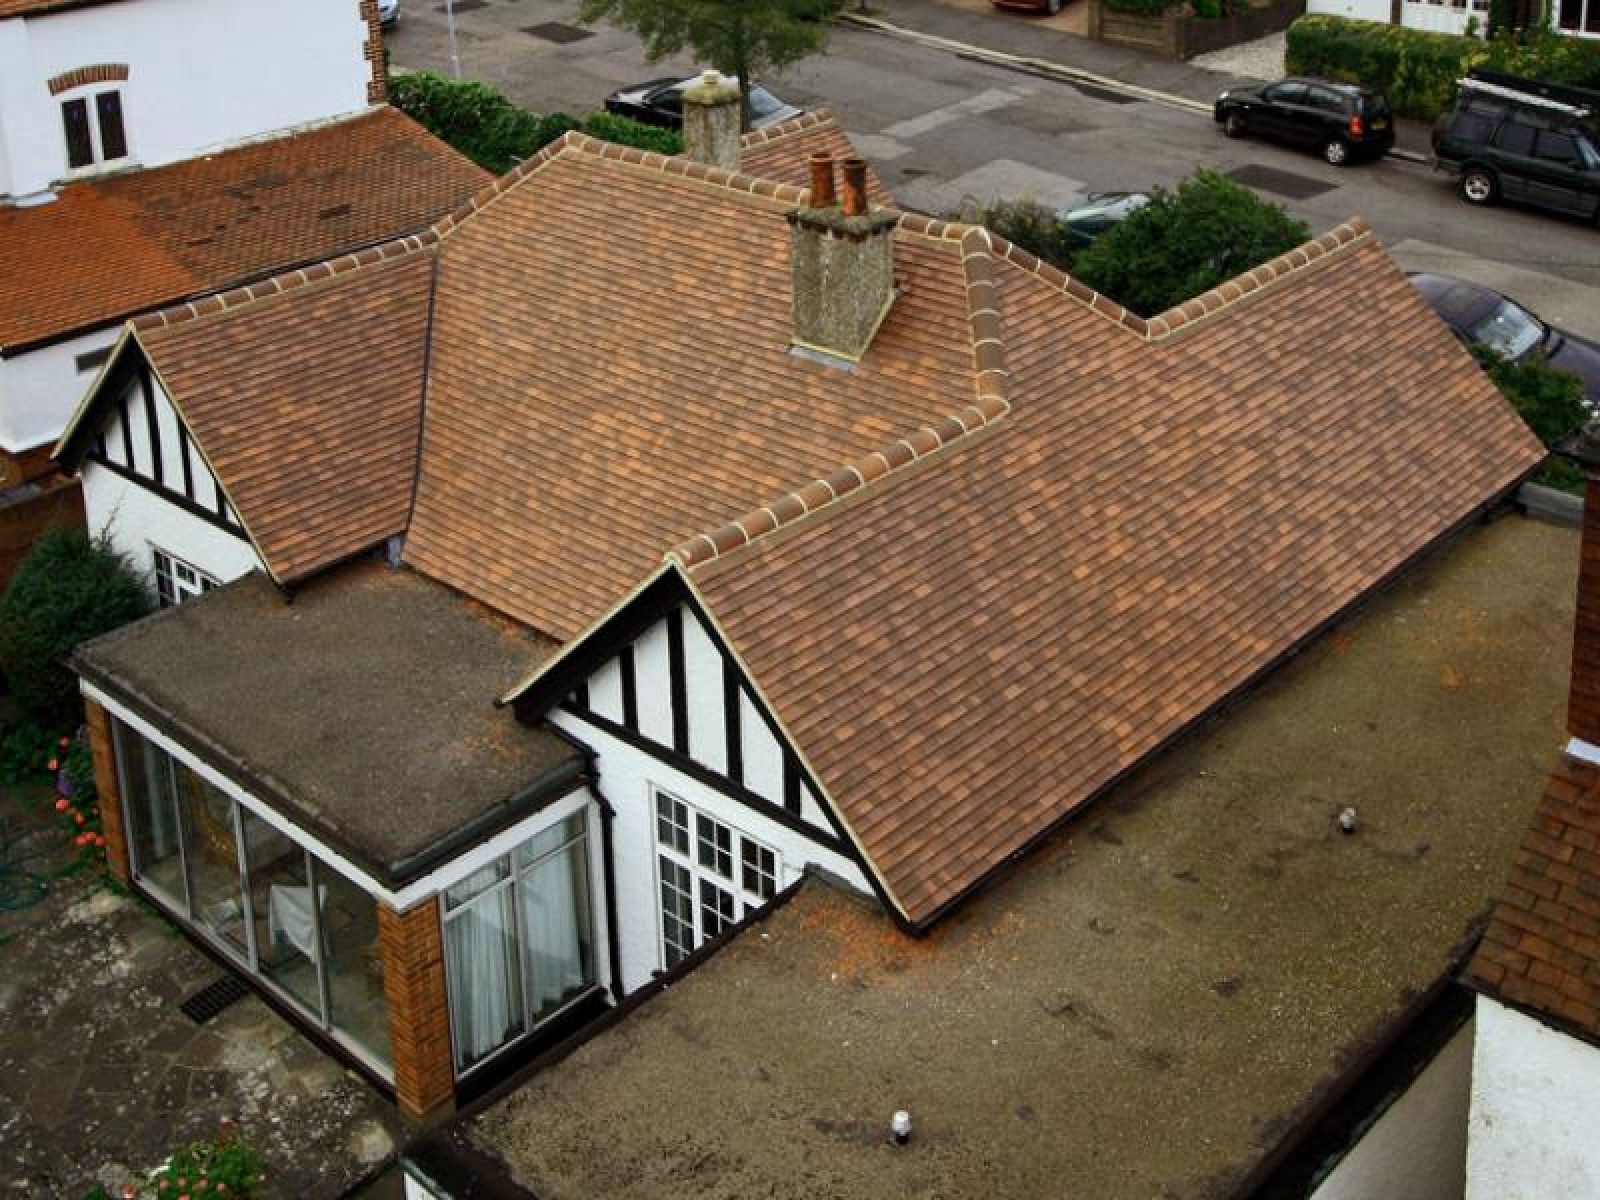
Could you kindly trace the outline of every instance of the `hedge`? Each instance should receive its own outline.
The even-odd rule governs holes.
[[[1170,9],[1182,7],[1187,3],[1197,18],[1219,18],[1245,12],[1249,7],[1248,0],[1102,0],[1105,8],[1128,14],[1155,17],[1161,15]]]
[[[664,154],[681,152],[681,137],[675,132],[603,112],[580,119],[563,113],[540,115],[516,106],[498,90],[481,82],[453,80],[437,73],[424,71],[390,77],[388,88],[390,102],[446,142],[489,171],[502,173],[570,130],[579,129],[598,138]]]
[[[1434,33],[1375,22],[1321,15],[1302,17],[1292,24],[1287,32],[1286,73],[1307,75],[1361,84],[1384,91],[1397,114],[1430,120],[1451,107],[1455,83],[1473,66],[1486,66],[1543,81],[1588,87],[1600,87],[1600,42],[1563,36],[1544,29],[1520,33],[1506,32],[1486,41],[1475,36]]]

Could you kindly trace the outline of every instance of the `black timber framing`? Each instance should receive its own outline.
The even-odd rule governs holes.
[[[102,455],[97,450],[86,456],[90,461],[140,486],[201,520],[242,540],[248,540],[243,528],[225,518],[218,513],[163,485]]]
[[[148,432],[151,456],[151,476],[158,487],[164,486],[163,450],[150,370],[146,364],[139,374],[139,384]],[[129,466],[134,466],[131,457]]]

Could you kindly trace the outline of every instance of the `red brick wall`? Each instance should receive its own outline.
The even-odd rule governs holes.
[[[368,62],[370,75],[367,91],[368,103],[381,104],[387,101],[384,61],[384,42],[378,13],[376,0],[359,0],[359,10],[368,30],[364,48],[364,56]]]
[[[378,911],[385,994],[388,1004],[396,1095],[403,1113],[418,1121],[446,1110],[453,1104],[454,1089],[441,928],[437,898],[426,900],[401,914],[380,903]]]
[[[115,877],[126,884],[129,878],[129,860],[109,716],[101,705],[86,698],[84,702],[87,728],[94,769],[102,826],[105,837],[108,868]]]
[[[81,67],[55,76],[46,82],[52,95],[91,83],[125,80],[129,77],[129,68],[126,64],[114,63],[103,63]]]
[[[1600,746],[1600,485],[1592,476],[1586,484],[1581,552],[1569,698],[1568,728],[1571,735]]]

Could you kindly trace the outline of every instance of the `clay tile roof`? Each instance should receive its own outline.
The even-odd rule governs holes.
[[[58,10],[87,7],[114,2],[125,2],[125,0],[0,0],[0,19],[25,16],[35,16]]]
[[[415,238],[341,260],[331,270],[305,272],[223,298],[232,302],[212,315],[187,310],[143,319],[136,328],[138,340],[204,456],[220,478],[275,580],[289,584],[404,530],[409,512],[421,415],[426,338],[433,263],[430,243]]]
[[[386,107],[352,119],[182,162],[66,185],[55,202],[33,208],[0,207],[0,352],[111,323],[133,314],[230,287],[421,228],[482,186],[488,175],[396,110]]]
[[[808,157],[815,152],[829,152],[838,163],[860,153],[839,125],[831,108],[822,106],[780,123],[744,134],[740,166],[744,173],[804,188],[809,185]],[[896,200],[869,164],[867,183],[869,199],[874,206],[895,208]]]
[[[683,557],[711,614],[743,659],[901,909],[916,924],[932,920],[989,872],[1295,646],[1538,463],[1542,450],[1370,236],[1350,226],[1263,287],[1228,303],[1203,297],[1204,315],[1171,335],[1153,337],[1019,264],[994,243],[1010,411],[999,421],[754,541],[693,542]],[[1394,334],[1379,345],[1366,336],[1375,321]]]
[[[1591,1041],[1600,1042],[1600,767],[1567,758],[1554,770],[1466,976],[1478,989],[1511,1005],[1537,1013]]]
[[[904,289],[862,362],[849,371],[791,353],[790,230],[784,217],[803,194],[796,188],[572,137],[562,147],[443,235],[418,497],[405,551],[409,563],[564,641],[576,635],[656,567],[666,549],[912,431],[970,406],[977,395],[966,273],[959,242],[905,234],[896,243],[896,270]]]

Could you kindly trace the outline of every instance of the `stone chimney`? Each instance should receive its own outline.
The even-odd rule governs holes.
[[[694,161],[731,171],[739,170],[741,153],[741,97],[736,83],[726,79],[714,70],[706,70],[698,81],[683,92],[682,101],[684,155]]]
[[[1569,735],[1600,748],[1600,421],[1593,421],[1561,444],[1558,451],[1582,467],[1586,475],[1577,597],[1567,719]]]
[[[865,161],[855,157],[842,163],[842,187],[836,203],[833,159],[824,152],[810,157],[811,184],[807,205],[788,214],[792,235],[793,339],[796,347],[855,362],[864,355],[894,299],[892,231],[898,220],[894,214],[868,208]]]

